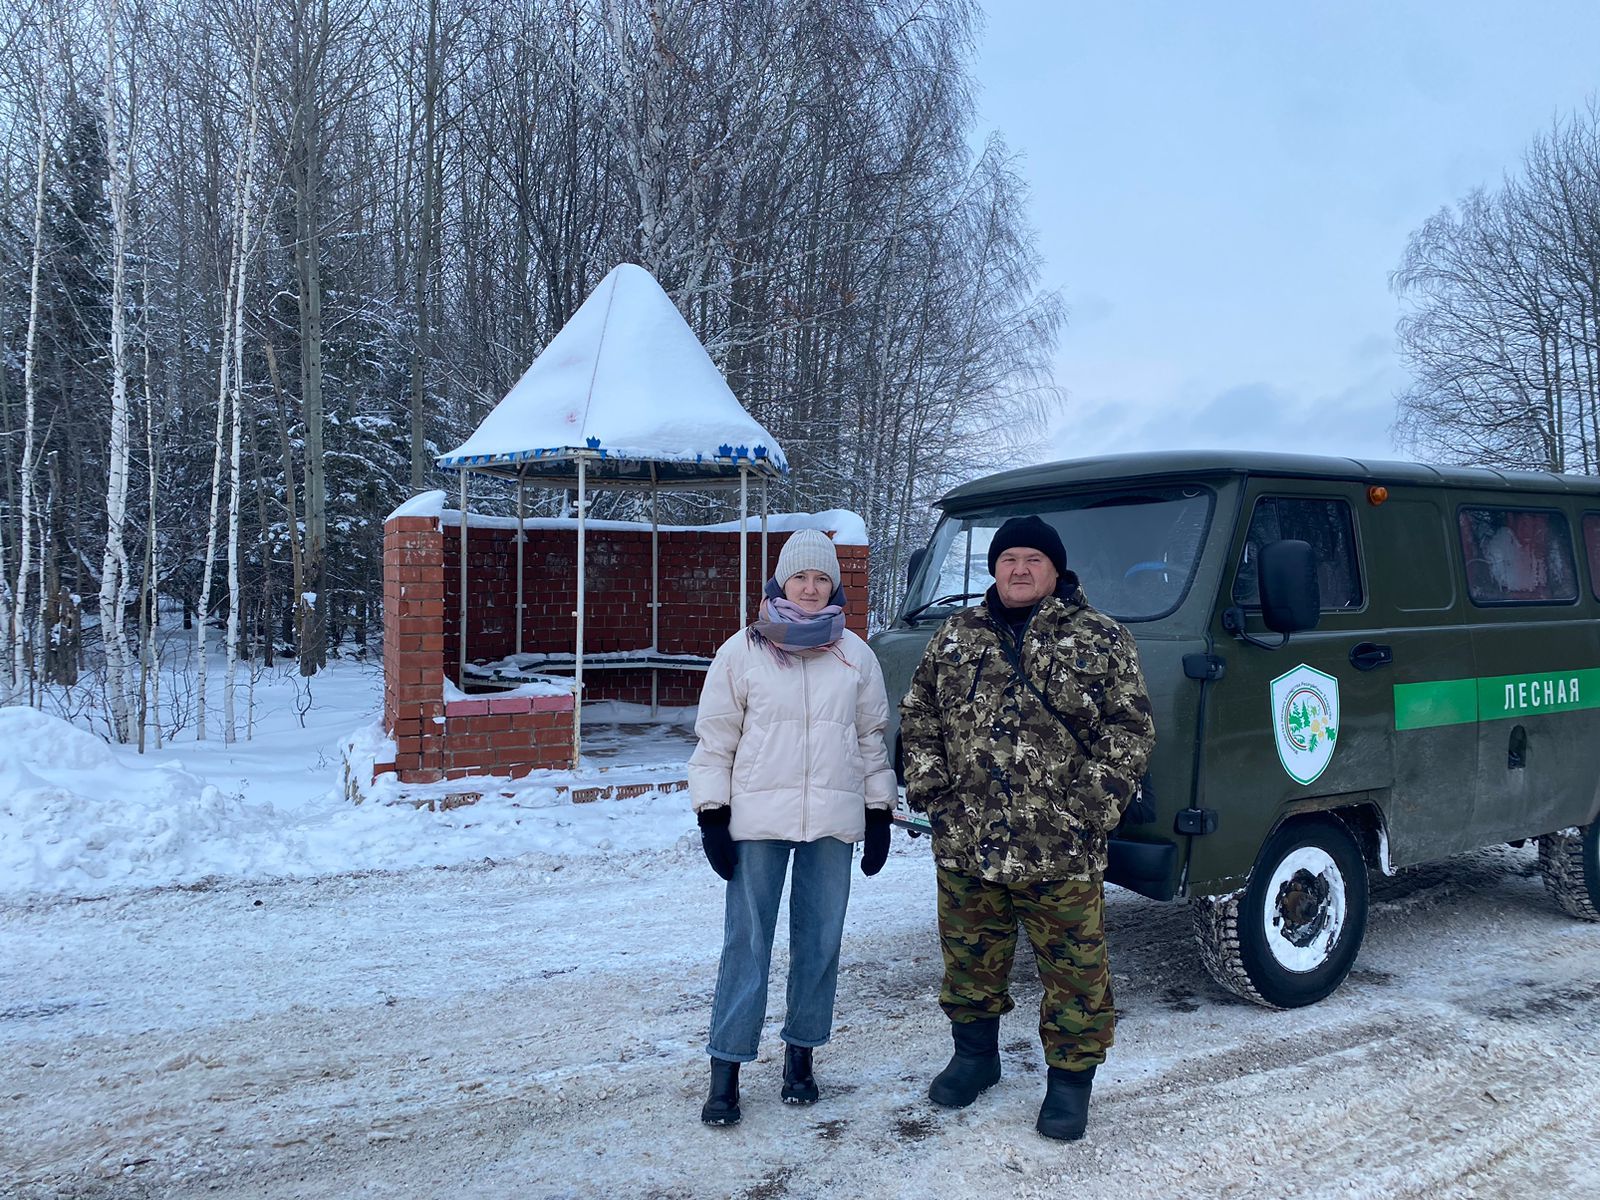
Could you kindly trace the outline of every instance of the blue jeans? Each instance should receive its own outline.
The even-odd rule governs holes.
[[[726,886],[725,933],[707,1048],[711,1057],[739,1063],[755,1060],[765,1015],[770,961],[779,904],[792,853],[793,867],[790,894],[790,953],[785,1022],[780,1035],[790,1045],[815,1048],[830,1038],[843,926],[848,901],[853,845],[828,836],[813,842],[737,841],[738,862],[732,879]]]

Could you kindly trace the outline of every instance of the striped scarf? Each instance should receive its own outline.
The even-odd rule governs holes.
[[[844,607],[846,601],[841,587],[836,587],[828,605],[815,612],[810,612],[785,598],[782,589],[774,579],[766,583],[758,618],[746,631],[752,643],[765,646],[782,665],[790,665],[794,652],[823,648],[838,654],[837,645],[845,630]]]

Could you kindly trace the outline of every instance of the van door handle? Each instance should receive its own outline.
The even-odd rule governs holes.
[[[1393,664],[1393,654],[1390,646],[1367,642],[1362,642],[1353,647],[1348,657],[1353,667],[1362,671],[1369,671],[1378,667]]]

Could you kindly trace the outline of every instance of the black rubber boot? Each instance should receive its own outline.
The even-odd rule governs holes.
[[[709,1096],[702,1109],[701,1118],[706,1125],[725,1126],[737,1124],[741,1118],[738,1081],[740,1064],[712,1057],[711,1062],[711,1079]]]
[[[980,1093],[997,1082],[1002,1074],[998,1049],[999,1021],[997,1017],[964,1022],[952,1022],[951,1027],[955,1050],[950,1062],[931,1083],[928,1093],[930,1101],[945,1107],[960,1108],[970,1105]]]
[[[1085,1134],[1095,1066],[1082,1070],[1074,1071],[1053,1067],[1048,1068],[1047,1093],[1038,1115],[1036,1129],[1042,1136],[1059,1141],[1073,1141],[1081,1139]]]
[[[785,1051],[781,1097],[784,1103],[798,1105],[810,1105],[816,1103],[819,1097],[819,1092],[813,1075],[812,1048],[785,1044]]]

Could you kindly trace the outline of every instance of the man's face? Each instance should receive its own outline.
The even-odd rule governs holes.
[[[999,597],[1006,606],[1016,608],[1030,606],[1054,592],[1058,579],[1058,572],[1048,556],[1041,551],[1025,547],[1014,547],[1003,551],[997,558],[995,570],[996,585]]]

